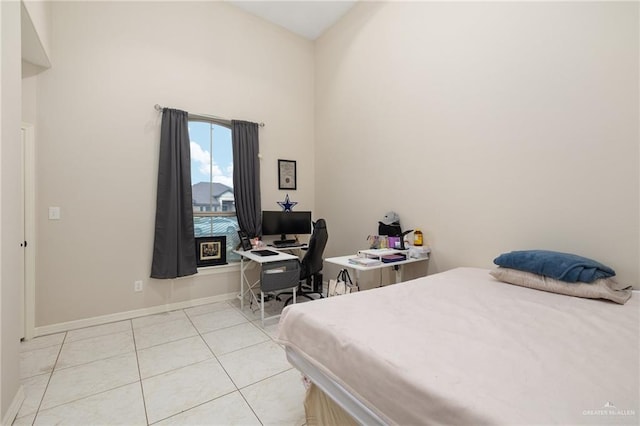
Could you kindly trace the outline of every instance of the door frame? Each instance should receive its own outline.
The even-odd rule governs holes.
[[[27,245],[24,249],[24,259],[25,263],[24,276],[24,339],[28,340],[34,337],[35,331],[35,305],[36,245],[35,230],[36,232],[35,215],[35,196],[36,192],[35,187],[35,128],[33,124],[23,122],[21,126],[23,133],[23,184],[24,206],[24,237]]]

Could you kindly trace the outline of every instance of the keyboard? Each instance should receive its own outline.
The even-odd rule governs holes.
[[[281,244],[274,244],[274,247],[281,249],[284,248],[292,248],[303,247],[304,245],[304,244],[293,242],[295,243]]]
[[[275,240],[272,244],[276,247],[294,247],[300,245],[296,240],[292,239],[290,240]]]

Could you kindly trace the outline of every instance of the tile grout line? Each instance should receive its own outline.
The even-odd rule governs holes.
[[[240,388],[233,382],[237,389],[240,395],[262,425],[264,424],[249,402],[246,398],[242,390],[257,384],[273,378],[288,371],[293,370],[293,368],[289,363],[289,368],[287,369],[264,378]],[[261,327],[253,323],[256,322],[261,322],[261,318],[254,320],[250,319],[241,309],[235,306],[230,305],[238,311],[247,319],[250,324],[266,335],[270,342],[278,344],[274,339],[264,328],[264,323]],[[242,348],[223,354],[225,356],[244,349],[268,342],[266,341],[253,344],[246,347]],[[205,341],[205,344],[209,345]],[[252,309],[249,307],[250,311]]]
[[[177,338],[179,339],[171,340],[166,342],[155,344],[151,346],[143,347],[138,349],[136,346],[136,351],[144,351],[150,349],[156,348],[164,345],[179,342],[184,340],[191,339],[199,336],[194,334],[194,335],[183,337]]]
[[[47,408],[39,411],[46,411],[50,410],[83,400],[112,391],[118,389],[131,385],[138,381],[133,381],[133,382],[121,384],[112,388],[103,390],[96,393],[76,398]]]
[[[72,368],[76,368],[81,366],[85,366],[94,363],[107,360],[125,355],[132,351],[126,351],[119,353],[113,354],[107,357],[94,359],[89,361],[81,362],[77,364],[61,367],[53,371],[63,371],[68,370]],[[68,344],[72,344],[78,341],[73,341],[71,342],[67,342]],[[119,333],[125,333],[124,331]],[[104,337],[102,336],[96,336],[99,337]],[[135,344],[134,349],[135,351]],[[132,338],[133,340],[133,335]]]
[[[244,317],[249,321],[252,323],[257,321],[261,321],[261,317],[253,318],[252,318],[238,307],[233,305],[229,305],[237,311]],[[259,312],[259,308],[258,308],[254,311],[250,306],[249,309],[250,309],[252,314]],[[270,319],[274,319],[275,317],[279,317],[279,315],[275,315],[268,318],[265,318],[265,320]],[[264,332],[267,334],[265,330],[263,329],[260,330]],[[284,305],[281,310],[284,309]],[[266,311],[265,309],[265,313],[267,313]],[[266,304],[265,307],[266,309]]]
[[[138,382],[140,387],[142,399],[144,414],[145,412],[145,420],[147,425],[149,425],[149,417],[147,412],[146,401],[145,397],[144,390],[140,368],[140,364],[139,359],[137,347],[136,343],[135,332],[133,325],[133,321],[129,319],[132,335],[134,348],[134,352],[136,357],[136,362],[138,373],[139,380]]]
[[[58,356],[54,365],[54,370],[50,374],[49,380],[45,389],[45,394],[50,382],[53,374],[56,371],[64,371],[73,368],[118,357],[127,354],[128,352],[101,359],[79,364],[76,365],[55,370],[55,365],[57,363],[61,353],[64,343],[72,343],[75,341],[66,342],[66,336],[65,334]],[[109,389],[106,389],[102,391],[80,397],[54,405],[43,410],[45,411],[89,398],[98,395],[117,389],[133,384],[135,381],[131,382],[122,384]],[[43,396],[38,407],[37,414],[41,411],[41,406],[44,399],[44,393]],[[35,417],[34,422],[35,424]]]
[[[173,318],[175,319],[170,319],[168,320],[150,324],[145,325],[137,327],[133,325],[133,320],[129,320],[127,321],[131,321],[131,326],[132,330],[149,328],[150,327],[156,326],[173,322],[178,321],[185,318]],[[155,314],[148,315],[147,317],[159,316],[168,314],[172,312],[176,312],[178,310],[172,310],[174,311],[169,311],[165,313]],[[144,317],[139,317],[135,319],[146,318],[146,317],[142,316]],[[183,312],[185,315],[186,317],[186,313]],[[185,310],[180,310],[183,311]]]
[[[119,331],[113,331],[102,334],[93,335],[86,337],[80,338],[73,340],[71,340],[67,343],[73,343],[82,341],[87,340],[93,338],[101,337],[124,332],[124,330]],[[129,321],[129,322],[132,320],[119,320],[121,321],[116,321],[108,323],[92,326],[76,329],[66,331],[65,333],[69,333],[75,331],[83,330],[87,330],[100,327],[108,326],[122,322]]]
[[[209,346],[199,330],[193,323],[189,314],[185,312],[187,318],[195,330],[196,334],[189,336],[147,347],[139,349],[136,348],[136,352],[159,347],[165,345],[179,342],[188,339],[199,338],[205,345],[219,364],[222,366],[217,356]],[[170,370],[161,372],[148,377],[142,378],[140,373],[141,380],[159,376],[207,361],[206,359],[201,361],[196,361],[189,364],[174,368]],[[269,335],[247,319],[245,322],[209,331],[203,334],[211,333],[245,324],[250,324],[262,332],[268,339],[272,339]],[[239,350],[265,343],[266,341],[250,344],[244,348],[237,349],[221,355],[227,355]],[[209,313],[194,315],[199,316],[209,314]],[[232,383],[238,388],[232,380]],[[225,309],[229,311],[233,309]],[[213,311],[217,313],[221,311]],[[229,376],[226,370],[225,373]]]
[[[291,365],[290,367],[282,371],[273,374],[267,377],[261,379],[253,383],[251,383],[237,390],[241,391],[257,384],[273,378],[280,375],[295,369]]]
[[[196,408],[207,404],[211,402],[232,394],[236,392],[238,392],[237,388],[236,390],[231,391],[223,394],[215,398],[205,401],[194,406],[190,408],[170,415],[164,418],[158,420],[153,423],[148,424],[148,426],[150,426],[161,422],[192,410]]]
[[[198,333],[199,336],[223,370],[235,388],[234,392],[238,392],[238,393],[243,399],[249,408],[261,425],[265,425],[264,424],[253,408],[246,399],[240,390],[240,389],[220,360],[204,338],[187,313],[185,313]],[[250,320],[247,318],[247,323],[251,324]],[[215,398],[207,402],[215,400]]]
[[[128,319],[132,338],[138,372],[137,380],[99,392],[68,401],[42,410],[42,406],[50,386],[54,372],[89,364],[99,361],[125,355],[119,354],[98,360],[91,361],[67,367],[56,369],[61,359],[62,350],[68,348],[71,344],[89,339],[108,336],[119,333],[126,332],[126,330],[120,330],[94,336],[90,336],[75,340],[69,340],[69,331],[65,331],[52,368],[47,379],[46,385],[32,421],[33,426],[41,412],[88,398],[133,384],[137,381],[141,390],[143,409],[145,413],[146,425],[151,425],[147,409],[139,355],[140,351],[163,345],[182,341],[198,336],[208,349],[210,354],[220,366],[233,386],[233,390],[161,419],[154,423],[160,422],[234,393],[238,392],[259,423],[264,424],[241,390],[273,378],[289,371],[292,367],[263,378],[253,383],[248,384],[240,388],[233,379],[203,335],[210,333],[228,329],[242,325],[249,324],[259,330],[266,340],[224,353],[219,356],[227,356],[243,349],[254,347],[268,342],[273,343],[274,339],[266,329],[258,324],[261,319],[253,319],[253,315],[247,314],[232,304],[232,301],[224,301],[224,309],[216,310],[194,314],[190,314],[186,311],[194,307],[177,309],[169,312],[180,311],[195,330],[196,334],[144,348],[139,349],[136,340],[136,331],[163,323],[151,324],[135,328],[132,319]],[[194,323],[194,319],[199,316],[224,311],[237,312],[242,316],[243,322],[202,333]],[[195,362],[160,374],[164,374],[194,365],[207,360]],[[163,322],[167,323],[178,320],[183,318],[175,318]],[[145,317],[150,317],[159,314],[152,314]],[[89,329],[95,326],[84,328]],[[159,374],[149,377],[155,377]]]
[[[144,398],[144,390],[142,386],[142,381],[137,350],[135,339],[135,330],[133,327],[132,320],[124,320],[130,322],[129,328],[130,327],[136,360],[138,372],[138,380],[124,384],[92,394],[81,397],[55,405],[46,409],[47,410],[55,408],[101,394],[130,385],[137,382],[140,384],[142,393],[143,407],[147,425],[149,425],[146,407],[146,402]],[[74,341],[66,342],[67,335],[65,331],[65,336],[58,352],[58,354],[51,373],[49,373],[49,379],[47,383],[47,389],[54,371],[62,371],[81,366],[114,358],[124,355],[130,352],[118,354],[105,358],[95,360],[67,367],[61,368],[57,370],[55,369],[60,357],[62,349],[65,343],[70,344],[88,339],[87,338]],[[88,337],[90,338],[107,336],[113,334],[124,333],[124,331],[118,332],[95,336]],[[40,410],[40,408],[44,399],[44,393],[36,412],[36,417]],[[175,341],[183,340],[182,338]],[[189,336],[188,338],[196,336]]]
[[[67,337],[67,332],[65,332],[55,361],[54,361],[51,372],[47,381],[45,388],[41,397],[33,419],[32,426],[34,425],[39,414],[41,409],[42,404],[52,379],[52,377],[55,371],[56,366],[60,357],[63,347]]]

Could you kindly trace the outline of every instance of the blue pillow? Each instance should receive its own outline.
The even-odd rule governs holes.
[[[513,251],[509,253],[504,253],[494,259],[494,263],[499,266],[529,272],[567,282],[581,282],[590,283],[598,279],[615,276],[615,271],[609,267],[593,260],[572,254],[543,250],[527,250],[523,251]]]

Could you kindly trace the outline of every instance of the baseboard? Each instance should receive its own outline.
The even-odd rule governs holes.
[[[24,387],[21,385],[15,395],[5,415],[2,419],[2,426],[10,426],[14,421],[25,398]]]
[[[110,323],[155,314],[207,304],[229,300],[236,298],[238,293],[234,292],[220,295],[180,302],[173,303],[146,308],[123,312],[94,317],[78,320],[38,327],[34,329],[34,337],[52,334],[82,328]]]

